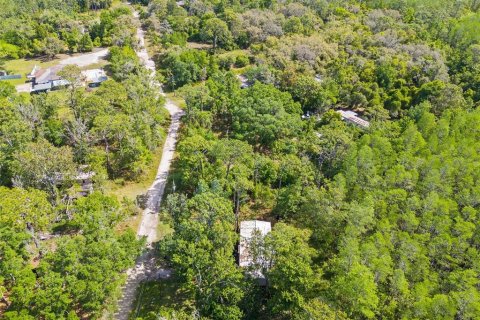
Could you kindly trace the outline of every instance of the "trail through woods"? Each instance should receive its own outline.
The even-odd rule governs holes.
[[[140,283],[146,279],[159,276],[169,272],[156,267],[152,245],[157,236],[158,212],[165,187],[172,160],[174,156],[175,148],[180,121],[183,111],[177,105],[167,98],[165,106],[171,117],[171,122],[163,149],[162,159],[159,165],[156,177],[148,192],[146,209],[144,210],[141,223],[137,233],[138,237],[146,236],[147,242],[147,249],[137,260],[135,266],[127,271],[127,281],[123,289],[122,296],[118,303],[118,310],[115,315],[115,319],[120,320],[127,320],[133,307],[136,291]],[[148,70],[152,71],[152,79],[155,74],[155,64],[150,58],[145,47],[144,31],[140,26],[137,30],[137,36],[139,40],[139,48],[136,53]],[[163,95],[160,84],[155,82],[158,85],[160,93]],[[138,12],[134,11],[134,16],[138,19]]]

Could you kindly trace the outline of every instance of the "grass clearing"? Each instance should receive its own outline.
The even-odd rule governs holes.
[[[170,92],[166,93],[166,97],[181,108],[184,109],[185,107],[185,101],[181,95],[177,92],[173,91],[174,92]]]
[[[147,171],[142,178],[138,181],[116,181],[108,180],[105,185],[105,189],[107,194],[114,195],[120,200],[124,198],[131,200],[135,200],[138,195],[146,193],[152,184],[155,178],[157,173],[157,169],[160,162],[162,156],[164,140],[163,140],[157,150],[153,153],[152,162]]]
[[[250,55],[250,51],[248,50],[242,49],[238,49],[236,50],[230,51],[219,54],[218,57],[223,58],[231,57],[235,58],[240,55],[244,55],[246,56]]]
[[[83,70],[98,69],[102,69],[106,67],[109,63],[109,61],[104,59],[98,59],[100,60],[96,63],[91,64],[80,68],[83,72]]]
[[[24,58],[6,61],[3,67],[6,70],[11,74],[19,74],[22,76],[20,79],[2,80],[7,82],[13,85],[18,85],[26,83],[27,80],[26,75],[31,72],[35,65],[43,69],[49,68],[59,64],[63,60],[70,57],[85,54],[83,53],[77,53],[72,55],[64,54],[59,54],[56,58],[51,60],[47,60],[40,58]],[[81,70],[85,70],[105,67],[108,63],[108,61],[100,58],[99,62],[86,66],[81,68]]]
[[[205,50],[213,48],[213,46],[214,45],[210,44],[203,43],[190,41],[188,42],[187,43],[187,48],[192,49],[201,50]]]
[[[142,214],[140,211],[138,214],[131,216],[117,224],[115,228],[115,232],[118,234],[122,234],[129,229],[133,230],[136,233],[140,225],[142,218]]]
[[[131,319],[143,318],[152,313],[157,315],[164,306],[175,310],[180,310],[188,304],[187,293],[181,289],[179,281],[173,274],[172,277],[168,279],[162,279],[158,281],[147,281],[141,283],[137,291],[137,296],[134,303],[134,309],[130,318]]]
[[[121,0],[113,0],[111,5],[111,9],[114,9],[125,5],[124,4]]]

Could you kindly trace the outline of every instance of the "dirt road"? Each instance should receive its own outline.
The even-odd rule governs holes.
[[[60,61],[59,64],[62,65],[69,65],[74,64],[80,67],[84,67],[93,64],[97,63],[102,59],[106,58],[108,54],[109,50],[108,48],[104,49],[101,49],[101,50],[89,53],[81,54],[69,57]]]
[[[141,281],[160,274],[168,277],[168,271],[160,269],[156,266],[152,247],[152,243],[157,240],[158,211],[165,187],[167,178],[174,155],[180,121],[184,111],[167,98],[165,108],[169,111],[171,118],[171,122],[163,149],[162,158],[158,168],[157,175],[148,193],[147,207],[144,211],[141,223],[137,233],[139,237],[145,236],[147,240],[147,251],[138,258],[135,266],[127,271],[127,281],[123,289],[123,293],[122,297],[118,302],[118,310],[115,315],[115,319],[120,320],[127,320],[133,307],[136,291]],[[137,54],[144,64],[152,73],[152,80],[155,73],[155,64],[149,57],[144,45],[144,31],[138,27],[137,34],[141,48],[137,50]],[[160,83],[155,83],[159,88],[160,94],[164,95],[161,89]],[[134,16],[138,19],[138,13],[134,11]]]

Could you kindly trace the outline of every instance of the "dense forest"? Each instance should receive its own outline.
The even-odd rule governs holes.
[[[80,51],[91,51],[94,45],[107,44],[115,41],[115,37],[120,39],[122,32],[121,28],[115,28],[114,18],[119,15],[106,12],[102,12],[102,19],[97,21],[96,16],[100,13],[88,10],[91,9],[108,8],[112,1],[85,1],[81,0],[63,1],[54,0],[40,1],[27,0],[21,1],[1,0],[0,5],[2,9],[0,13],[0,59],[39,55],[48,55],[52,56],[63,51],[75,52]]]
[[[169,319],[190,318],[197,314],[210,319],[474,319],[480,318],[478,218],[479,183],[478,168],[478,89],[476,85],[478,2],[472,1],[302,1],[289,2],[245,1],[240,2],[187,1],[182,8],[169,1],[151,1],[142,15],[166,86],[185,98],[185,125],[178,147],[179,155],[174,176],[175,192],[168,196],[164,206],[175,232],[159,245],[159,251],[174,269],[187,296],[182,312],[164,305],[144,318],[153,319],[159,314]],[[252,269],[260,268],[268,281],[265,288],[236,266],[234,255],[239,221],[255,218],[274,222],[273,232],[255,242],[257,260]],[[342,122],[337,109],[355,110],[372,124],[365,130]],[[247,80],[240,86],[238,74]]]
[[[173,305],[157,303],[142,315],[132,314],[131,319],[480,319],[480,110],[480,78],[477,73],[480,66],[480,0],[317,0],[283,1],[152,0],[133,2],[148,39],[148,51],[154,55],[158,78],[171,98],[182,101],[185,112],[174,165],[162,208],[162,220],[173,229],[155,247],[160,267],[171,268],[182,297]],[[81,74],[78,67],[63,68],[62,75],[71,82],[61,95],[51,93],[32,96],[19,95],[9,83],[0,81],[0,313],[6,319],[95,319],[114,307],[124,271],[130,267],[143,248],[132,230],[120,231],[117,226],[136,211],[135,204],[108,194],[103,186],[112,181],[134,181],[144,177],[165,134],[168,118],[162,107],[165,103],[136,54],[136,23],[130,6],[114,1],[0,1],[0,62],[23,57],[53,57],[57,54],[83,52],[101,46],[110,47],[108,73],[111,78],[91,93],[76,85]],[[239,222],[253,219],[272,221],[273,229],[265,236],[255,235],[252,246],[253,264],[242,270],[236,260]],[[83,167],[95,172],[96,191],[85,197],[74,197],[78,186],[74,178]],[[354,111],[370,123],[367,128],[344,122],[338,110]],[[260,285],[254,271],[261,270],[266,282]],[[162,296],[165,292],[152,290],[148,294]],[[42,235],[55,235],[43,241]]]

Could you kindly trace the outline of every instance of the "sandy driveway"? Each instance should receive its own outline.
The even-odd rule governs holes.
[[[147,204],[147,208],[144,210],[142,220],[137,233],[138,237],[146,237],[147,241],[147,250],[137,260],[135,266],[127,271],[127,281],[123,289],[122,296],[118,303],[118,310],[115,315],[115,319],[120,320],[127,320],[133,307],[136,291],[139,285],[144,280],[156,276],[169,276],[169,271],[158,268],[155,264],[155,260],[152,245],[157,239],[158,212],[165,187],[172,160],[174,156],[177,139],[178,130],[180,126],[180,119],[184,111],[167,98],[165,108],[169,111],[171,118],[171,122],[163,149],[162,159],[159,165],[156,177],[151,187],[148,192]],[[139,50],[137,50],[137,54],[148,70],[152,71],[152,80],[155,74],[155,64],[149,57],[144,45],[144,32],[141,28],[137,28],[137,36],[141,45]],[[159,88],[160,94],[164,95],[158,82],[154,82]],[[134,11],[134,16],[138,19],[138,13]]]
[[[109,50],[107,47],[106,49],[102,49],[98,51],[89,53],[82,54],[75,56],[69,57],[60,61],[59,64],[62,65],[67,65],[74,64],[80,67],[84,67],[93,64],[98,63],[100,59],[105,59],[108,54]]]

